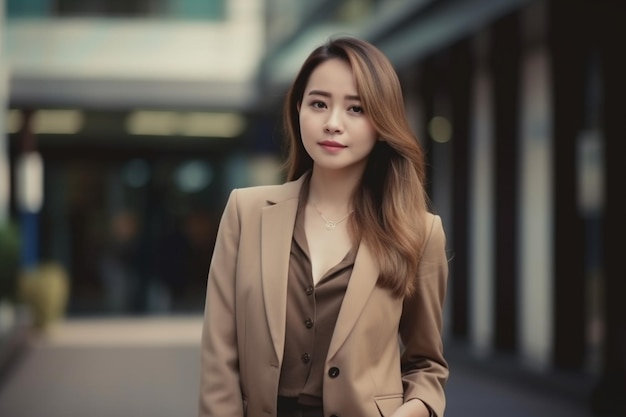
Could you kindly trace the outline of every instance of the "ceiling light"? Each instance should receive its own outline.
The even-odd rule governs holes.
[[[428,130],[431,137],[435,142],[440,143],[445,143],[451,140],[453,131],[452,125],[448,119],[442,116],[436,116],[431,119],[428,125]]]
[[[131,113],[127,119],[126,124],[127,131],[131,134],[136,135],[145,135],[168,136],[176,134],[180,123],[178,114],[170,111],[148,111],[142,110]]]
[[[7,118],[7,133],[12,134],[17,133],[20,129],[22,122],[22,115],[20,110],[13,109],[8,111]]]
[[[83,125],[83,114],[77,110],[37,110],[33,116],[33,132],[36,134],[75,134],[79,132]]]
[[[31,127],[34,134],[76,134],[82,129],[84,122],[84,117],[81,111],[69,109],[49,109],[45,110],[35,110],[33,113]],[[17,109],[13,109],[8,112],[7,119],[7,133],[12,134],[18,133],[22,127],[23,121],[23,117],[22,110]]]
[[[245,120],[241,115],[234,113],[194,112],[183,113],[168,111],[157,111],[139,110],[130,114],[126,122],[127,131],[131,134],[136,135],[171,136],[210,137],[235,137],[241,134],[245,127]]]
[[[233,113],[208,113],[197,112],[184,114],[181,119],[181,134],[185,136],[212,137],[235,137],[239,135],[243,132],[245,126],[245,122],[244,118],[237,114]]]

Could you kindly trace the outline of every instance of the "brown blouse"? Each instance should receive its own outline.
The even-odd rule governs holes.
[[[316,285],[313,284],[311,264],[304,226],[304,211],[308,187],[304,185],[300,197],[300,201],[296,217],[291,249],[288,282],[285,346],[279,385],[279,396],[297,398],[302,405],[322,406],[322,388],[325,360],[338,315],[354,264],[356,249],[352,248],[338,264],[325,273]]]

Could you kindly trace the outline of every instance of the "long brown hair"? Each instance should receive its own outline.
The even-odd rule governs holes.
[[[342,59],[350,65],[365,114],[371,121],[380,138],[370,155],[360,184],[352,197],[354,212],[349,224],[351,235],[355,241],[361,240],[367,243],[379,265],[380,273],[377,284],[392,290],[397,297],[412,293],[425,238],[425,214],[428,209],[428,202],[424,187],[425,172],[423,151],[407,120],[400,83],[392,65],[384,54],[369,42],[349,37],[340,37],[329,41],[312,52],[304,62],[287,95],[283,112],[288,154],[286,162],[287,180],[294,180],[312,168],[313,162],[302,144],[300,129],[298,109],[311,73],[321,63],[334,58]]]

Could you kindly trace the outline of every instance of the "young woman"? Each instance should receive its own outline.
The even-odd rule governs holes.
[[[287,180],[286,184],[238,189],[231,192],[222,218],[209,274],[203,332],[199,415],[206,417],[252,417],[273,416],[412,417],[443,416],[445,405],[444,385],[449,375],[441,338],[442,316],[448,269],[441,218],[429,212],[424,187],[424,164],[421,146],[407,124],[399,80],[390,62],[376,47],[360,39],[337,38],[314,50],[305,61],[288,94],[283,112],[288,143]]]

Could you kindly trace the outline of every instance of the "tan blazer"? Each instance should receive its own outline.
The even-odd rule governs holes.
[[[283,185],[252,187],[232,191],[222,217],[208,278],[201,353],[201,371],[199,417],[276,417],[277,393],[284,346],[288,265],[299,192],[303,178]],[[393,297],[389,290],[377,286],[377,266],[365,244],[360,244],[351,277],[339,315],[326,359],[323,387],[323,403],[326,416],[353,417],[372,417],[389,416],[405,401],[416,398],[425,402],[437,416],[442,417],[445,405],[444,386],[449,373],[441,341],[442,313],[448,271],[444,231],[439,217],[429,214],[432,226],[421,262],[414,296],[403,300]]]

